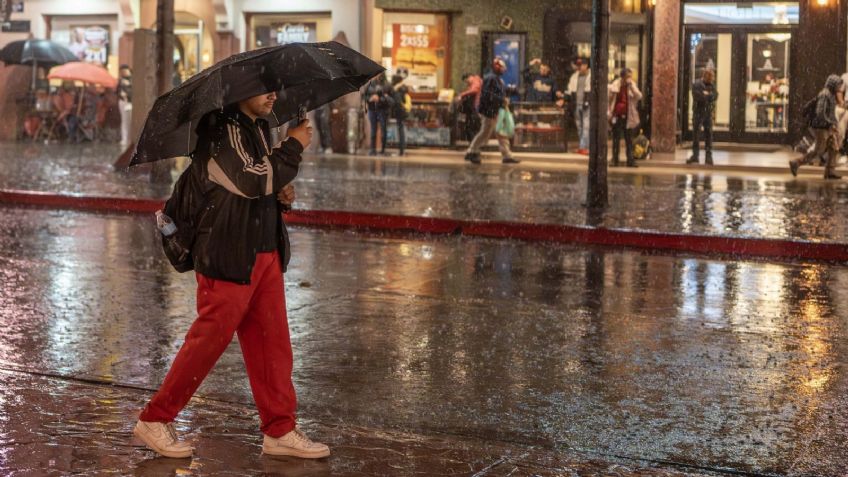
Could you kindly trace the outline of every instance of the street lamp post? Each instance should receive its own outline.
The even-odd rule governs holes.
[[[591,99],[589,163],[586,206],[594,209],[607,207],[608,203],[607,168],[607,148],[608,126],[607,118],[608,102],[608,89],[607,85],[608,71],[609,33],[609,0],[593,0],[592,17],[593,26],[591,60]]]

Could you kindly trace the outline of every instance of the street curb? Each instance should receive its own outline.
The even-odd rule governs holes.
[[[750,238],[661,232],[632,229],[619,229],[599,227],[493,221],[480,221],[325,210],[295,210],[286,214],[286,222],[292,225],[361,230],[368,230],[494,238],[631,248],[647,250],[681,252],[709,255],[727,255],[742,258],[764,258],[790,260],[809,260],[839,262],[848,262],[848,244],[815,242],[799,240]],[[4,204],[101,212],[151,214],[163,206],[163,200],[70,195],[18,190],[0,190],[0,203]]]

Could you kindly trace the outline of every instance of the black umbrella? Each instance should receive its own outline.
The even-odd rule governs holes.
[[[358,90],[372,78],[385,70],[381,66],[357,52],[336,42],[303,44],[298,43],[260,49],[234,55],[195,75],[176,88],[158,98],[148,116],[130,163],[131,166],[173,157],[190,155],[195,149],[197,139],[195,128],[206,114],[233,103],[274,90],[278,91],[278,97],[269,120],[272,128],[278,126],[297,116],[300,109],[311,110],[328,103],[341,96]]]
[[[10,42],[0,49],[0,60],[6,64],[38,65],[49,68],[70,62],[79,60],[69,49],[62,45],[48,40],[38,39],[29,39]]]

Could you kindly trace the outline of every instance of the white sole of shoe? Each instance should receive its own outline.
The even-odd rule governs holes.
[[[262,453],[271,456],[288,456],[309,459],[316,459],[329,457],[330,453],[329,449],[322,452],[305,452],[289,448],[282,448],[268,449],[263,444]]]
[[[164,450],[159,448],[153,443],[147,439],[145,435],[134,428],[133,433],[135,436],[143,442],[145,446],[162,456],[172,458],[187,458],[192,456],[193,452],[192,450],[188,450],[183,452],[175,452]]]

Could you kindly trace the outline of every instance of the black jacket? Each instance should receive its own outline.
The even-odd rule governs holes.
[[[372,111],[381,111],[385,112],[391,109],[393,105],[392,95],[392,89],[388,82],[375,79],[368,83],[362,98],[366,103],[367,110]],[[369,101],[371,96],[376,94],[379,98],[379,101],[375,102]]]
[[[506,94],[506,87],[500,75],[490,72],[484,78],[482,87],[478,112],[482,115],[489,118],[493,118],[497,116],[500,109],[503,105]]]
[[[701,79],[697,79],[692,86],[693,108],[693,115],[706,114],[711,114],[713,105],[715,102],[718,96],[714,83],[707,84]]]
[[[556,102],[556,81],[551,73],[545,76],[540,73],[533,73],[529,67],[522,71],[527,89],[526,88],[525,100],[529,102]]]
[[[835,94],[842,85],[842,81],[840,77],[836,75],[830,75],[827,79],[826,85],[817,95],[815,115],[810,124],[810,127],[816,129],[829,129],[837,125],[837,119],[835,113],[837,103]]]
[[[207,180],[203,206],[197,221],[197,235],[191,250],[196,271],[210,278],[245,284],[249,283],[257,252],[261,244],[262,217],[260,199],[268,195],[275,195],[297,176],[303,148],[296,139],[288,139],[278,149],[271,150],[269,124],[260,118],[255,122],[235,108],[227,108],[223,111],[212,113],[198,132],[199,139],[194,159]],[[282,216],[282,206],[277,202],[276,222],[281,269],[285,270],[291,257],[287,231]]]
[[[409,93],[408,87],[402,84],[392,88],[393,116],[397,119],[402,121],[407,119],[408,114],[405,108],[405,101],[406,97]]]

